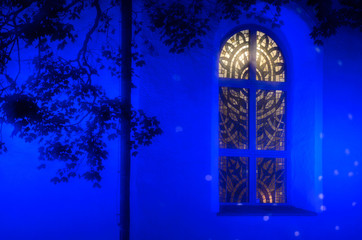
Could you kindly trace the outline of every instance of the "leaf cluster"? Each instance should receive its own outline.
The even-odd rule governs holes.
[[[145,8],[150,19],[150,23],[149,28],[153,31],[157,31],[161,34],[161,39],[166,46],[169,46],[169,51],[172,53],[183,53],[187,47],[201,47],[203,46],[200,38],[206,34],[210,28],[209,20],[202,10],[203,6],[203,1],[194,1],[188,5],[178,1],[175,1],[167,3],[151,0],[145,0]]]
[[[151,23],[148,27],[153,31],[157,31],[160,35],[161,41],[168,46],[171,53],[179,53],[183,52],[187,49],[195,47],[202,47],[201,38],[211,29],[211,25],[216,21],[224,20],[228,19],[239,23],[240,16],[244,15],[248,18],[254,18],[262,24],[268,23],[273,27],[278,27],[284,24],[281,18],[282,10],[282,6],[287,5],[294,2],[303,7],[314,15],[315,21],[310,37],[314,40],[315,44],[319,45],[323,43],[323,39],[327,38],[335,34],[339,28],[346,26],[362,31],[362,2],[359,0],[339,0],[337,4],[332,4],[337,1],[327,0],[263,0],[259,1],[253,0],[218,0],[212,1],[208,0],[192,1],[171,1],[167,3],[153,0],[144,0],[144,8],[147,13]]]
[[[130,147],[133,155],[137,154],[140,145],[149,145],[155,136],[161,134],[160,124],[155,117],[149,117],[144,112],[125,105],[120,98],[110,98],[102,87],[93,83],[95,78],[102,80],[102,74],[106,71],[114,78],[122,80],[122,55],[118,46],[109,41],[117,31],[117,20],[113,18],[112,11],[119,13],[119,0],[102,1],[98,0],[5,0],[0,2],[0,129],[4,124],[10,124],[14,127],[13,134],[29,142],[36,141],[40,143],[39,158],[45,161],[61,161],[65,167],[60,169],[51,181],[55,183],[66,182],[71,178],[78,177],[94,182],[94,187],[100,187],[101,173],[108,155],[106,141],[116,139],[122,132],[121,120],[127,119],[131,122],[132,140]],[[330,0],[262,0],[262,9],[256,9],[256,0],[208,0],[166,1],[144,0],[144,11],[148,17],[147,28],[159,34],[162,41],[172,53],[181,53],[190,48],[203,46],[201,40],[212,27],[213,22],[227,19],[237,21],[241,15],[254,18],[263,23],[269,23],[273,26],[279,26],[284,23],[280,20],[282,6],[293,2],[310,7],[317,21],[310,35],[316,44],[321,44],[323,39],[334,35],[340,27],[346,26],[362,30],[361,0],[340,0],[337,6]],[[20,55],[24,51],[38,51],[32,62],[35,69],[23,83],[18,83],[23,62]],[[76,23],[88,12],[92,12],[92,24],[82,38],[77,35]],[[58,52],[65,49],[70,42],[76,44],[79,48],[75,58],[65,57],[55,54],[55,45]],[[104,41],[100,45],[101,50],[93,51],[89,46],[95,34],[102,34]],[[146,63],[143,54],[134,50],[132,56],[135,67],[142,66]],[[144,29],[144,23],[134,17],[133,23],[135,37]],[[18,64],[18,72],[7,74],[5,70],[10,62]],[[0,140],[0,154],[7,151],[5,143]],[[152,43],[146,39],[144,43],[153,49]],[[137,49],[137,41],[133,39],[133,50]],[[39,169],[45,169],[47,164],[40,164]]]
[[[131,122],[132,140],[130,147],[135,156],[140,145],[149,145],[154,137],[162,133],[157,118],[147,116],[143,111],[134,109],[122,101],[121,97],[110,98],[102,87],[93,83],[95,78],[102,79],[101,74],[108,71],[113,78],[122,79],[122,56],[119,47],[113,47],[109,41],[108,34],[115,34],[115,24],[111,15],[112,8],[119,8],[117,1],[110,3],[106,9],[102,9],[99,0],[82,1],[78,0],[71,1],[59,0],[38,0],[36,1],[10,1],[1,3],[0,18],[0,46],[3,56],[0,66],[0,125],[9,124],[13,126],[12,135],[22,138],[27,142],[39,142],[39,160],[44,161],[58,161],[63,163],[63,167],[58,170],[55,177],[50,180],[54,183],[68,182],[72,178],[78,177],[93,182],[93,187],[100,187],[104,162],[108,158],[107,141],[115,139],[122,134],[122,120],[126,119]],[[57,50],[65,49],[69,42],[74,42],[79,38],[76,32],[76,22],[84,13],[92,10],[96,12],[92,24],[81,43],[75,58],[67,57],[55,53],[55,45]],[[20,84],[18,79],[22,63],[20,55],[23,48],[39,53],[31,60],[35,70],[31,72],[28,78]],[[101,49],[98,53],[91,50],[89,44],[96,33],[104,36]],[[7,75],[4,71],[10,61],[14,61],[13,56],[18,60],[19,72],[14,76]],[[134,52],[133,57],[138,67],[144,64],[143,55]],[[0,154],[7,151],[5,143],[0,141]],[[45,169],[47,165],[43,163],[37,169]]]
[[[332,0],[309,0],[308,5],[312,7],[314,11],[317,22],[312,31],[310,35],[317,45],[323,45],[323,39],[330,37],[336,34],[339,28],[344,27],[349,27],[353,29],[356,29],[362,32],[362,1],[358,0],[339,0],[339,7],[334,7]]]

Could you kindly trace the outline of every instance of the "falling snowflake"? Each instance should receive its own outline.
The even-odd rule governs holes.
[[[337,231],[341,228],[338,226],[339,225],[335,226],[335,230],[337,230]]]
[[[350,150],[349,149],[345,149],[345,154],[348,155],[350,154]]]
[[[344,63],[340,60],[337,61],[339,62],[337,62],[339,66],[342,66],[343,64]]]
[[[320,209],[322,210],[320,211],[326,211],[326,206],[325,205],[321,205]]]
[[[299,231],[295,231],[294,233],[295,237],[298,237],[300,235]]]
[[[210,175],[206,175],[205,178],[206,181],[211,181],[212,180],[212,176]]]
[[[318,195],[319,199],[322,199],[320,200],[324,199],[324,195],[325,194],[321,193]]]
[[[357,203],[356,202],[352,202],[352,205],[353,207],[356,206]]]
[[[348,115],[348,119],[351,120],[353,119],[353,115],[349,113]]]
[[[358,166],[359,164],[359,162],[358,161],[354,161],[354,166]]]
[[[183,130],[184,129],[180,126],[177,126],[175,129],[176,132],[179,133],[177,132],[182,132]]]
[[[321,52],[321,49],[319,47],[315,47],[316,52],[319,53]]]
[[[268,221],[269,220],[269,216],[264,216],[263,219],[264,221]]]
[[[339,175],[339,171],[337,169],[335,170],[334,171],[334,175],[337,175],[335,176]]]
[[[319,176],[318,179],[320,182],[323,178],[323,176]]]
[[[349,172],[348,175],[350,177],[351,177],[355,174],[353,172]]]

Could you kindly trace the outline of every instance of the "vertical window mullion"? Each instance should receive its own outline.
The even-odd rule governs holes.
[[[256,191],[257,187],[256,184],[257,178],[256,180],[257,173],[255,152],[256,150],[256,91],[255,87],[251,87],[255,84],[251,84],[249,92],[249,147],[251,154],[249,162],[249,179],[250,203],[255,205],[256,201]],[[250,61],[249,64],[249,81],[254,82],[256,81],[256,52],[257,36],[255,30],[250,30],[249,46]]]

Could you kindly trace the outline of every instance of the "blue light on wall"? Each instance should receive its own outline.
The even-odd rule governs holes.
[[[159,117],[164,134],[156,139],[150,147],[142,147],[132,164],[131,201],[131,240],[201,240],[316,239],[362,239],[360,224],[362,213],[362,190],[360,192],[362,159],[361,137],[362,131],[362,101],[360,97],[362,88],[361,33],[344,28],[335,36],[326,41],[323,47],[315,46],[308,35],[310,27],[300,12],[294,9],[283,9],[282,18],[286,24],[280,28],[272,28],[266,24],[260,26],[280,37],[280,43],[284,50],[295,97],[291,105],[297,107],[293,110],[291,143],[296,147],[293,163],[297,170],[291,173],[290,183],[294,205],[317,213],[317,216],[299,216],[249,215],[219,216],[218,166],[218,55],[223,41],[231,32],[242,27],[234,22],[224,21],[217,24],[204,38],[204,48],[196,49],[177,55],[170,54],[165,46],[159,42],[159,36],[149,33],[148,39],[154,43],[156,54],[147,57],[145,66],[135,71],[141,77],[134,92],[134,102],[147,113]],[[67,184],[54,185],[49,180],[57,169],[56,162],[44,171],[37,170],[37,145],[26,143],[18,139],[10,137],[12,128],[6,127],[2,133],[3,139],[10,143],[8,153],[0,156],[0,239],[7,240],[29,239],[33,240],[48,239],[87,240],[118,239],[118,222],[119,186],[118,165],[119,148],[117,142],[109,146],[110,156],[103,175],[102,189],[94,189],[86,182],[76,180]],[[102,85],[116,96],[115,82],[101,81]],[[258,24],[251,19],[241,19],[244,26]]]

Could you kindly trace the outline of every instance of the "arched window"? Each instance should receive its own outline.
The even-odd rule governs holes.
[[[222,47],[219,59],[219,200],[220,204],[235,203],[264,204],[280,204],[287,203],[287,169],[289,156],[286,141],[287,136],[286,113],[287,101],[286,97],[287,91],[287,81],[285,73],[285,62],[281,51],[276,42],[264,32],[252,29],[247,29],[236,33],[228,39]]]

